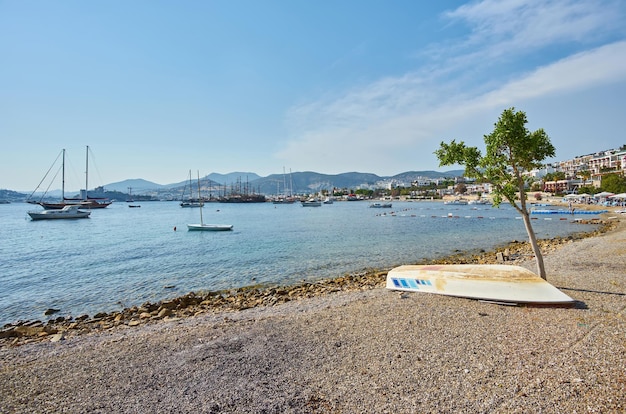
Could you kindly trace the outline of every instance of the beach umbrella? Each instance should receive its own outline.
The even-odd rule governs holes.
[[[571,198],[577,198],[582,197],[576,194],[567,194],[564,198],[570,199]]]
[[[579,194],[579,197],[591,197],[591,195],[586,193],[582,193],[584,194]]]
[[[614,195],[614,193],[606,192],[602,192],[594,195],[594,198],[604,198],[609,197]]]
[[[621,199],[626,199],[626,193],[619,193],[621,194],[617,194],[609,197],[614,199],[616,198]]]

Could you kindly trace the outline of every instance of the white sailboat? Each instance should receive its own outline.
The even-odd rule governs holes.
[[[225,224],[205,224],[203,221],[203,210],[202,205],[199,206],[200,214],[200,224],[188,224],[187,226],[189,231],[229,231],[233,229],[233,225]],[[198,199],[201,199],[200,192],[200,182],[199,171],[198,173]]]
[[[191,176],[191,169],[189,172],[189,186],[190,190],[189,199],[181,201],[180,206],[184,208],[191,208],[202,207],[204,204],[200,197],[200,194],[198,194],[198,198],[197,200],[193,198],[193,194]],[[186,186],[183,190],[183,198],[185,192]]]
[[[62,160],[61,173],[62,179],[61,200],[58,202],[44,202],[43,200],[37,201],[27,200],[28,203],[41,205],[44,209],[49,210],[55,209],[59,210],[69,205],[77,205],[85,209],[107,208],[112,202],[106,198],[90,197],[88,195],[88,182],[89,160],[89,146],[86,146],[86,158],[85,181],[85,191],[81,190],[81,198],[65,198],[65,149],[62,150]],[[42,181],[43,182],[48,174],[47,172]]]

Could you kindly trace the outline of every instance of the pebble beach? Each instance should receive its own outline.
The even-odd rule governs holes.
[[[216,295],[189,295],[171,303],[150,304],[113,315],[97,315],[85,321],[62,321],[6,328],[0,342],[0,412],[134,413],[187,412],[214,413],[407,413],[424,412],[589,413],[625,412],[626,401],[626,216],[609,213],[604,219],[612,223],[611,229],[591,237],[562,240],[542,247],[549,282],[577,301],[571,308],[506,306],[459,298],[427,294],[402,294],[384,288],[385,270],[284,289],[252,289]],[[506,246],[515,264],[535,271],[534,258],[525,249]],[[477,257],[469,259],[488,263],[490,259]],[[495,251],[484,256],[495,257]]]

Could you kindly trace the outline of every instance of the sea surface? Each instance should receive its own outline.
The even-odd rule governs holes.
[[[200,222],[198,208],[181,208],[177,202],[143,202],[140,208],[129,208],[127,203],[114,203],[106,209],[93,210],[90,219],[31,221],[26,212],[40,207],[22,203],[0,205],[0,325],[21,320],[47,320],[44,311],[52,307],[61,311],[53,317],[91,315],[171,298],[191,292],[227,289],[258,284],[289,284],[356,273],[373,268],[388,268],[452,254],[459,251],[487,250],[513,240],[528,240],[522,220],[512,207],[445,205],[440,201],[394,202],[391,209],[369,208],[369,202],[359,201],[303,208],[299,203],[289,205],[208,203],[203,209],[204,223],[235,225],[232,232],[188,232],[186,224]],[[547,238],[591,230],[588,225],[574,224],[570,216],[558,217],[552,215],[532,220],[538,238]]]

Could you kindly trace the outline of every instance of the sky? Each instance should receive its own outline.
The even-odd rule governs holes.
[[[503,110],[512,107],[527,113],[529,131],[544,128],[556,149],[554,162],[626,145],[624,122],[626,114],[626,2],[619,0],[492,0],[475,1],[273,0],[118,0],[96,1],[0,0],[0,188],[27,192],[36,189],[62,149],[66,149],[66,188],[84,188],[85,146],[90,148],[89,187],[140,177],[163,185],[186,180],[190,170],[205,173],[253,172],[261,176],[292,171],[312,171],[328,174],[364,172],[387,176],[409,171],[454,169],[440,166],[433,153],[442,141],[456,140],[484,149],[483,136],[490,133]]]

